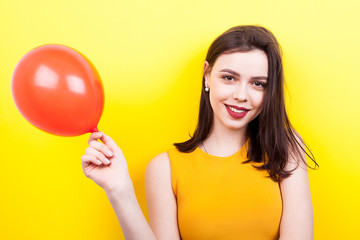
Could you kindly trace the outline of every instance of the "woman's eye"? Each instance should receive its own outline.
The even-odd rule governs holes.
[[[223,78],[226,80],[231,81],[235,80],[234,77],[230,76],[224,76]]]
[[[254,82],[254,85],[258,87],[263,87],[263,88],[267,85],[264,83],[259,81],[255,81],[257,82]]]

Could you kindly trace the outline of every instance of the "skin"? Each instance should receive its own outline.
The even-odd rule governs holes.
[[[147,167],[145,174],[146,197],[148,208],[149,220],[148,224],[138,204],[132,183],[129,175],[125,158],[121,150],[111,138],[102,132],[91,133],[89,140],[89,145],[81,159],[84,174],[104,189],[114,209],[126,239],[180,239],[177,220],[177,205],[171,184],[171,171],[168,154],[163,152],[151,160]],[[268,65],[266,54],[260,50],[220,55],[211,69],[208,62],[204,62],[204,72],[205,82],[210,90],[209,94],[211,105],[214,111],[214,121],[208,138],[204,141],[202,146],[209,154],[219,156],[230,156],[239,150],[245,142],[245,133],[248,123],[261,113],[261,108],[266,88]],[[290,157],[286,169],[295,169],[293,175],[279,183],[283,204],[283,213],[280,225],[280,239],[313,239],[313,217],[310,191],[306,166],[302,164],[298,165],[299,160]],[[232,118],[226,110],[225,104],[244,107],[250,110],[244,118],[238,119]],[[229,68],[232,72],[222,71]]]
[[[208,153],[217,156],[228,156],[238,151],[245,142],[245,133],[248,123],[258,116],[260,112],[265,92],[268,73],[268,63],[266,54],[258,49],[246,52],[240,52],[220,55],[210,70],[208,62],[204,62],[205,84],[210,89],[209,94],[210,102],[214,112],[214,122],[208,138],[203,142]],[[250,109],[244,118],[238,119],[231,117],[226,109],[226,105],[242,107]]]

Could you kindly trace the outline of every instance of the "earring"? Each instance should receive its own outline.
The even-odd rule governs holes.
[[[208,92],[209,90],[209,89],[206,85],[205,87],[205,91]]]

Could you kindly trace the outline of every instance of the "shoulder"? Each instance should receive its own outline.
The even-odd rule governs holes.
[[[177,205],[176,198],[171,185],[171,177],[169,157],[167,151],[154,157],[149,163],[146,169],[145,176],[145,189],[147,205],[149,217],[149,223],[152,230],[157,237],[157,239],[180,239],[177,221]]]
[[[165,191],[170,190],[176,194],[177,190],[177,184],[179,176],[183,176],[184,171],[186,171],[186,161],[184,161],[184,153],[180,152],[177,149],[173,148],[167,151],[160,154],[154,157],[148,164],[145,173],[145,188],[152,191],[154,190],[157,191],[160,189],[165,190]]]
[[[155,196],[173,195],[171,175],[171,170],[168,155],[166,151],[154,157],[149,163],[146,169],[145,174],[145,185],[146,195],[152,198]]]
[[[159,174],[164,177],[164,175],[170,174],[170,165],[169,156],[167,152],[164,152],[156,156],[151,160],[147,166],[145,173],[145,177],[147,178],[148,177],[154,176]]]
[[[285,167],[284,170],[289,171],[298,172],[303,170],[307,171],[307,166],[305,148],[306,147],[304,142],[300,134],[298,133],[293,129],[294,139],[294,140],[293,144],[289,144],[288,155],[288,159]]]
[[[163,152],[156,156],[149,162],[148,167],[156,166],[164,164],[169,163],[169,156],[168,152]]]
[[[305,145],[300,135],[295,132],[294,134],[297,142],[295,147],[289,149],[289,157],[285,169],[287,171],[291,171],[291,175],[279,181],[283,203],[283,210],[280,228],[280,236],[291,239],[295,236],[300,237],[297,239],[313,239],[313,215],[311,195],[307,169],[306,156],[304,150]],[[302,226],[301,229],[296,226]]]
[[[286,164],[284,170],[291,172],[290,176],[279,181],[279,183],[284,196],[289,190],[290,192],[297,188],[294,186],[301,185],[306,185],[302,187],[307,188],[308,184],[308,173],[307,168],[306,155],[304,151],[305,147],[303,140],[299,134],[294,130],[294,135],[296,140],[295,144],[292,148],[290,144],[289,150],[288,159]]]

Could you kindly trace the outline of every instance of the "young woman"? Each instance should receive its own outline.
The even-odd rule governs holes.
[[[204,71],[198,125],[193,136],[186,142],[173,144],[177,147],[155,157],[148,165],[145,176],[149,220],[148,224],[138,204],[132,183],[128,173],[127,164],[121,150],[111,138],[102,132],[92,133],[89,139],[89,146],[82,158],[82,165],[85,175],[94,181],[104,189],[116,213],[126,239],[268,239],[313,239],[313,214],[307,170],[305,144],[290,124],[285,109],[283,89],[283,71],[281,54],[278,42],[271,32],[261,26],[236,26],[226,31],[215,40],[210,47],[203,67]],[[317,165],[312,156],[308,155]]]

